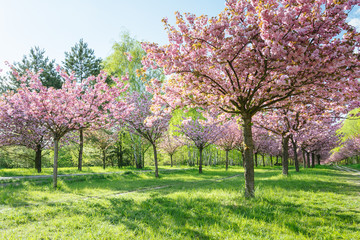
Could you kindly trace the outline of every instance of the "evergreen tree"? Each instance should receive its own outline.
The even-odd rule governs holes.
[[[65,70],[69,73],[73,73],[75,76],[78,82],[82,82],[82,80],[87,78],[91,76],[96,76],[100,73],[101,67],[101,58],[97,58],[94,53],[93,49],[88,48],[88,44],[83,41],[81,38],[78,44],[77,42],[74,47],[72,47],[70,52],[65,52],[65,61],[63,62]],[[84,138],[83,134],[84,129],[80,129],[79,132],[80,143],[79,144],[78,170],[81,171],[82,169],[82,161]]]
[[[62,81],[58,73],[55,68],[55,60],[51,60],[45,56],[45,50],[38,47],[35,47],[30,49],[29,55],[24,55],[24,56],[21,62],[15,62],[13,65],[14,70],[21,76],[25,74],[27,70],[29,70],[35,73],[41,70],[40,79],[43,85],[47,87],[53,87],[57,89],[61,88],[62,84]],[[5,79],[2,79],[2,83],[4,88],[11,89],[15,90],[20,87],[21,82],[17,80],[17,76],[11,71],[8,77],[8,83],[6,83]]]
[[[99,74],[101,69],[101,58],[97,58],[94,53],[93,49],[88,48],[88,44],[83,41],[81,38],[78,44],[77,42],[74,47],[72,47],[70,52],[65,52],[65,60],[63,63],[65,70],[70,74],[72,72],[80,83],[84,79],[88,78],[90,76],[95,76]]]

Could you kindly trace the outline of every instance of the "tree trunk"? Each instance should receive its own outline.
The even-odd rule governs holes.
[[[308,152],[306,152],[307,158],[307,168],[310,168],[310,153]]]
[[[102,151],[103,155],[103,160],[102,158],[103,162],[103,169],[107,168],[106,167],[106,151],[104,150]]]
[[[293,147],[294,161],[296,172],[299,172],[299,164],[297,152],[297,146],[296,141],[293,140],[293,138],[291,138],[292,145]]]
[[[278,163],[279,156],[277,154],[276,158],[276,162],[275,165],[279,164]]]
[[[244,151],[241,152],[242,162],[242,166],[245,167],[245,159],[244,161],[245,158]]]
[[[257,159],[258,161],[257,154],[258,153],[255,153],[255,167],[258,167],[258,162]]]
[[[191,153],[189,145],[188,148],[188,162],[189,166],[192,166],[191,157]]]
[[[202,172],[202,153],[203,149],[201,148],[199,148],[199,156],[200,154],[199,158],[200,158],[199,162],[198,166],[199,164],[199,174],[203,173]]]
[[[245,189],[245,197],[247,198],[251,198],[255,197],[254,180],[254,170],[253,149],[252,128],[251,116],[243,116],[242,118],[243,122],[243,126],[244,152],[244,167]]]
[[[120,133],[119,146],[119,153],[118,164],[118,168],[119,168],[123,166],[123,156],[122,141],[122,133]]]
[[[313,151],[311,154],[312,159],[311,166],[313,169],[315,166],[315,154]]]
[[[79,132],[80,139],[79,148],[78,166],[78,170],[81,171],[82,171],[82,166],[83,150],[83,146],[84,142],[83,135],[83,129],[80,129]]]
[[[320,155],[318,153],[317,158],[317,164],[320,165],[321,165],[320,159]]]
[[[263,167],[265,167],[265,159],[263,154],[262,157]]]
[[[57,179],[58,163],[58,146],[59,140],[55,138],[54,141],[54,157],[53,174],[53,186],[56,190],[57,186]]]
[[[171,153],[170,157],[171,161],[171,167],[173,167],[173,155]]]
[[[273,165],[273,157],[274,156],[270,155],[270,163],[272,167]]]
[[[306,159],[305,152],[306,151],[302,150],[303,162],[303,167],[306,168]]]
[[[41,168],[42,152],[42,148],[40,144],[38,144],[36,148],[35,164],[35,168],[39,174],[40,172],[41,174]]]
[[[154,153],[155,169],[155,177],[158,178],[159,178],[158,167],[157,151],[156,146],[153,142],[152,144]]]
[[[287,176],[288,174],[288,152],[289,136],[283,136],[282,139],[282,151],[283,149],[282,156],[283,156],[282,161],[282,171],[283,175]]]
[[[228,152],[230,151],[226,150],[226,172],[228,170],[228,166],[229,162],[228,157]]]

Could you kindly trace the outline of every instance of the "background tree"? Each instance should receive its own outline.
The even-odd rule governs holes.
[[[226,159],[225,163],[226,167],[226,170],[228,170],[229,160],[228,155],[231,150],[235,149],[239,140],[240,131],[239,128],[238,124],[234,121],[228,121],[230,122],[224,124],[223,130],[220,135],[216,142],[216,146],[217,145],[226,152]]]
[[[178,149],[184,145],[181,140],[179,140],[178,136],[177,138],[173,136],[168,132],[162,139],[160,143],[160,147],[163,151],[169,155],[171,164],[171,167],[173,167],[173,155],[175,154]]]
[[[107,129],[97,129],[99,130],[89,131],[85,134],[87,138],[88,141],[95,146],[101,151],[103,165],[103,169],[105,169],[106,165],[106,161],[108,152],[108,150],[116,141],[118,137],[118,132],[109,130]]]
[[[51,140],[50,133],[46,127],[44,126],[45,122],[41,120],[30,119],[26,117],[22,114],[22,107],[19,102],[8,101],[7,97],[11,98],[11,94],[9,95],[5,93],[1,96],[0,103],[0,146],[9,146],[13,145],[20,146],[24,146],[31,149],[35,151],[35,168],[40,174],[42,163],[42,150],[50,145]]]
[[[28,73],[31,75],[23,77],[29,79],[29,86],[23,85],[17,93],[13,93],[6,99],[12,104],[9,106],[20,106],[19,113],[25,118],[44,122],[43,126],[51,133],[54,144],[54,159],[53,184],[55,189],[57,186],[57,173],[58,163],[59,141],[69,132],[87,127],[94,127],[104,126],[110,119],[115,118],[117,119],[127,112],[124,103],[117,99],[126,89],[123,83],[115,79],[113,81],[118,84],[110,88],[106,83],[107,74],[101,74],[97,77],[89,77],[79,84],[75,78],[64,73],[61,74],[65,80],[61,89],[48,88],[44,87],[39,79],[39,75]],[[11,108],[7,111],[13,111]]]
[[[83,39],[80,39],[78,44],[77,42],[74,47],[72,47],[70,52],[65,52],[65,59],[63,62],[64,67],[68,74],[73,74],[78,82],[82,82],[85,79],[91,76],[96,76],[100,73],[101,67],[101,59],[96,57],[94,53],[94,50],[89,48],[87,43],[84,42]],[[78,169],[80,172],[82,169],[83,150],[84,140],[83,129],[79,129],[79,140],[80,138],[79,146]]]
[[[134,92],[127,97],[127,102],[129,106],[132,110],[130,112],[125,118],[121,118],[124,122],[129,130],[133,133],[147,140],[151,144],[153,148],[155,167],[155,176],[159,178],[158,169],[157,144],[159,140],[167,130],[171,116],[168,112],[159,110],[156,115],[151,111],[152,101],[152,96],[148,93],[144,93],[142,94]]]
[[[36,73],[41,71],[39,78],[42,83],[44,87],[53,87],[57,89],[61,88],[63,82],[60,76],[56,70],[55,60],[51,60],[45,56],[45,50],[38,47],[30,48],[30,52],[28,55],[24,55],[23,59],[19,62],[14,62],[12,69],[14,71],[10,71],[8,75],[8,82],[5,87],[14,90],[18,89],[22,83],[18,79],[20,75],[20,77],[27,74],[27,71],[35,72]]]
[[[141,47],[141,43],[131,36],[129,32],[123,32],[120,37],[120,40],[115,42],[112,47],[112,52],[102,63],[105,71],[110,75],[117,77],[126,76],[129,84],[129,93],[146,93],[146,85],[150,80],[151,78],[155,78],[159,79],[163,78],[162,74],[160,70],[150,70],[145,72],[141,71],[143,64],[140,62],[145,55],[145,51]],[[131,132],[125,136],[129,137],[131,149],[132,149],[135,162],[137,168],[142,168],[144,164],[144,153],[146,152],[150,145],[147,144],[147,141],[143,141],[142,137]]]
[[[115,42],[112,47],[112,53],[102,62],[104,70],[111,76],[119,77],[127,75],[129,83],[129,92],[137,92],[141,93],[146,91],[146,79],[149,79],[154,76],[148,76],[145,80],[140,76],[139,71],[143,66],[141,62],[142,59],[145,55],[145,51],[141,48],[141,44],[135,39],[130,36],[129,32],[123,32],[120,37],[120,41]]]
[[[200,119],[199,117],[195,118],[191,118],[184,119],[178,127],[177,131],[185,136],[189,140],[194,144],[199,151],[199,158],[200,156],[199,165],[199,173],[202,174],[203,154],[203,150],[212,144],[216,142],[221,135],[222,130],[219,126],[218,122],[214,121],[214,119],[210,117],[206,119]]]

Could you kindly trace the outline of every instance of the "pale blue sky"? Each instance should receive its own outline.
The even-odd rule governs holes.
[[[175,11],[188,12],[213,16],[223,10],[225,1],[221,0],[60,0],[0,0],[0,68],[5,68],[3,62],[7,60],[11,63],[21,60],[24,54],[28,53],[31,47],[38,46],[45,49],[48,56],[59,63],[63,60],[65,51],[69,51],[72,46],[82,38],[94,49],[97,56],[104,58],[109,55],[113,42],[119,40],[120,32],[127,30],[137,39],[165,44],[167,40],[161,19],[167,17],[173,21]]]
[[[7,60],[11,63],[21,60],[23,55],[28,53],[31,47],[38,46],[45,49],[48,56],[59,63],[63,60],[65,51],[69,51],[72,46],[81,38],[93,48],[97,56],[104,58],[109,55],[113,42],[119,40],[119,35],[123,30],[127,30],[137,39],[165,44],[167,40],[161,19],[166,16],[173,23],[175,11],[190,12],[197,14],[217,15],[224,7],[225,0],[60,0],[0,0],[0,67],[6,71],[3,63]],[[354,10],[349,21],[360,29],[360,9]]]

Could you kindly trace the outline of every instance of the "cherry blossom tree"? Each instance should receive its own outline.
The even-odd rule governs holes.
[[[91,143],[95,146],[100,150],[102,155],[103,169],[105,169],[106,165],[106,161],[108,149],[117,141],[118,137],[118,132],[113,130],[107,129],[101,128],[103,129],[99,129],[91,131],[86,132],[85,135],[90,143]]]
[[[28,72],[29,73],[20,80],[24,81],[30,79],[29,87],[23,84],[17,93],[10,94],[7,99],[11,106],[18,105],[22,107],[18,111],[24,118],[43,122],[43,126],[50,132],[54,143],[54,160],[53,183],[55,189],[57,186],[57,178],[58,158],[59,142],[62,137],[69,132],[86,127],[96,128],[105,124],[112,118],[119,118],[119,115],[126,115],[126,107],[124,102],[118,101],[117,97],[123,93],[126,89],[123,83],[117,79],[113,79],[116,84],[112,87],[108,86],[105,81],[107,76],[103,73],[96,77],[93,76],[88,78],[81,83],[78,84],[74,76],[68,76],[65,72],[61,72],[64,83],[61,89],[48,88],[44,87],[39,79],[39,75]]]
[[[307,159],[307,167],[315,167],[315,157],[319,165],[321,159],[325,160],[329,158],[331,154],[331,150],[334,149],[339,141],[339,137],[335,134],[339,128],[339,123],[334,122],[332,119],[325,118],[323,121],[314,121],[301,131],[302,134],[298,136],[299,145],[300,145],[302,149],[306,151]],[[310,161],[310,154],[311,156],[311,164]]]
[[[263,162],[263,166],[265,166],[265,162],[264,157],[267,152],[268,152],[269,144],[271,144],[271,138],[268,131],[262,128],[256,127],[258,128],[254,128],[253,135],[255,160],[255,164],[256,168],[258,165],[257,156],[259,153],[262,157]]]
[[[163,111],[159,109],[156,114],[151,110],[152,102],[152,96],[148,93],[141,94],[134,91],[130,96],[127,97],[127,102],[128,106],[132,109],[130,113],[124,117],[120,118],[126,125],[129,130],[133,133],[142,137],[148,141],[152,145],[154,154],[155,170],[155,177],[159,177],[158,170],[157,147],[158,140],[162,137],[165,132],[167,131],[171,117],[170,113],[167,111]]]
[[[222,131],[216,142],[216,144],[226,152],[226,170],[228,170],[228,166],[229,162],[228,155],[229,151],[230,151],[236,148],[237,144],[239,141],[239,135],[241,134],[239,130],[239,125],[234,121],[228,121],[230,122],[224,124]]]
[[[360,139],[358,135],[353,136],[348,138],[343,142],[341,144],[331,155],[331,156],[327,158],[324,162],[327,163],[334,163],[350,158],[354,156],[357,156],[357,160],[360,153]]]
[[[50,145],[51,138],[49,132],[46,127],[44,127],[42,121],[37,121],[33,119],[32,120],[28,119],[21,114],[22,113],[21,106],[7,101],[8,94],[4,93],[1,97],[0,102],[0,146],[11,145],[19,145],[27,147],[35,151],[35,168],[40,174],[41,168],[42,150]]]
[[[359,35],[346,21],[348,13],[354,5],[359,5],[359,0],[340,1],[314,0],[295,1],[281,0],[250,1],[244,0],[228,0],[224,11],[215,17],[201,16],[197,17],[193,14],[187,13],[183,15],[176,13],[177,28],[169,24],[166,18],[163,21],[168,32],[170,44],[162,46],[152,43],[144,43],[143,47],[148,54],[143,62],[146,67],[163,68],[165,74],[174,76],[159,91],[158,97],[173,105],[202,106],[219,108],[226,112],[240,115],[243,123],[245,166],[245,197],[254,197],[254,176],[252,130],[252,119],[255,114],[296,95],[306,98],[310,96],[320,98],[349,93],[351,87],[359,84],[355,81],[359,76],[359,59],[355,49],[360,46]],[[166,96],[160,96],[162,91],[166,91]]]
[[[182,141],[178,138],[180,137],[175,137],[167,133],[162,139],[162,140],[160,143],[160,148],[169,155],[171,163],[171,167],[173,167],[173,156],[179,148],[183,146],[184,145]]]
[[[201,175],[202,171],[203,155],[202,153],[205,148],[212,144],[216,142],[218,138],[220,138],[223,128],[219,126],[219,123],[213,117],[207,116],[209,117],[205,120],[198,117],[194,118],[189,117],[189,118],[184,119],[178,127],[179,128],[177,131],[185,136],[189,140],[194,143],[194,145],[198,148],[200,157],[199,162],[199,172]]]

